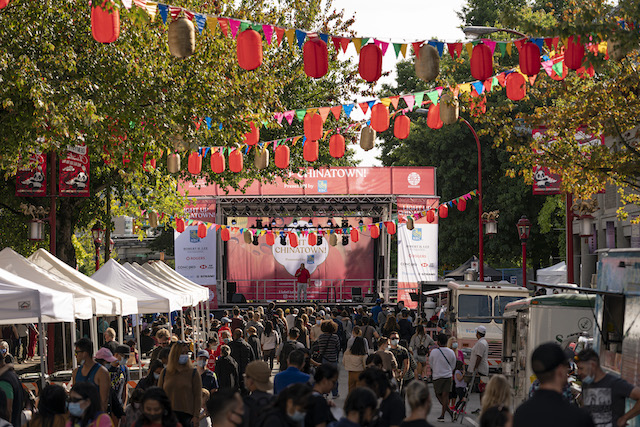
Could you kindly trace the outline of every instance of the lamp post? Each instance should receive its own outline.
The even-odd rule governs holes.
[[[484,282],[484,245],[483,220],[482,216],[483,212],[482,197],[482,164],[481,147],[479,139],[475,130],[467,120],[459,116],[459,120],[463,122],[470,130],[475,140],[477,148],[477,155],[478,159],[477,166],[477,185],[478,207],[478,230],[479,252],[479,281]],[[419,108],[414,111],[419,114],[428,114],[428,109]]]
[[[96,222],[96,224],[92,227],[91,231],[95,249],[95,270],[98,271],[100,267],[100,262],[99,258],[100,254],[100,245],[102,244],[102,240],[104,231],[100,222]]]
[[[530,228],[531,224],[527,217],[523,215],[517,223],[517,228],[519,236],[521,241],[522,247],[522,267],[523,281],[523,285],[525,288],[527,284],[526,275],[526,244],[528,239],[530,235]]]

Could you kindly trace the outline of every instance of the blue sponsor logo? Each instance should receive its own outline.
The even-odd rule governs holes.
[[[317,185],[317,191],[320,193],[326,193],[328,190],[328,182],[325,180],[318,180]]]
[[[200,239],[197,234],[197,230],[189,230],[190,234],[189,235],[190,239],[190,243],[197,243],[201,240]]]
[[[307,259],[306,264],[315,264],[315,255],[313,254],[309,254],[311,255],[307,255]]]
[[[412,240],[415,241],[421,241],[422,239],[422,229],[416,228],[415,227],[412,231]]]

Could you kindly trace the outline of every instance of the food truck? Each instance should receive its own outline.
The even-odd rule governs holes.
[[[514,403],[516,407],[523,401],[527,399],[530,388],[535,378],[530,365],[530,360],[533,350],[542,343],[551,342],[556,342],[566,348],[572,342],[576,343],[576,351],[580,350],[590,342],[590,338],[595,324],[595,295],[566,293],[528,298],[509,303],[506,307],[504,312],[502,372],[509,380],[514,392]]]

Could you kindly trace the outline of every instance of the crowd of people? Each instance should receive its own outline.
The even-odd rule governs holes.
[[[467,361],[444,324],[419,316],[399,304],[391,307],[378,300],[374,307],[332,308],[315,305],[279,308],[275,304],[243,310],[237,307],[212,320],[212,330],[206,341],[180,340],[176,328],[168,328],[163,317],[146,326],[140,339],[147,372],[130,391],[126,384],[131,380],[128,365],[134,357],[132,346],[116,342],[113,328],[104,329],[101,348],[94,354],[94,344],[87,338],[80,338],[74,346],[78,367],[73,372],[70,392],[57,385],[48,385],[41,391],[36,405],[24,392],[11,365],[0,359],[0,426],[29,427],[189,427],[358,427],[428,427],[427,416],[437,400],[437,421],[454,420],[468,409],[469,389],[482,391],[478,420],[481,427],[545,425],[552,426],[621,426],[640,413],[640,402],[625,412],[624,398],[640,400],[640,389],[602,371],[597,353],[589,349],[570,356],[556,344],[544,344],[534,351],[530,363],[538,381],[529,399],[512,412],[512,388],[506,377],[497,374],[489,377],[486,329],[480,325],[475,332],[478,339]],[[567,395],[567,380],[572,358],[583,388],[580,408],[571,392]],[[347,385],[339,386],[340,370],[346,371]],[[336,400],[346,390],[343,408],[336,408]],[[188,320],[184,326],[188,338]]]

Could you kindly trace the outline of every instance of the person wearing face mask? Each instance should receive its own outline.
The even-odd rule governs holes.
[[[258,422],[257,427],[303,427],[307,409],[312,390],[309,384],[297,383],[289,386],[280,392],[272,408],[268,410]]]
[[[112,427],[113,425],[110,417],[101,410],[101,400],[98,388],[94,384],[87,382],[79,382],[74,384],[69,394],[68,403],[69,418],[66,423],[66,427]]]
[[[583,408],[590,413],[597,426],[603,425],[624,426],[631,420],[640,414],[640,387],[634,386],[623,379],[604,372],[600,366],[598,354],[592,349],[584,349],[576,356],[577,366],[577,372],[582,382],[582,392]],[[636,401],[634,405],[629,411],[625,412],[625,401],[628,398]]]
[[[209,356],[209,353],[205,350],[200,350],[197,352],[196,363],[196,368],[201,378],[202,383],[202,387],[211,393],[216,393],[219,387],[218,382],[216,376],[213,372],[209,370],[207,365]]]
[[[220,342],[213,354],[216,360],[220,357],[221,353],[221,348],[224,344],[228,346],[231,341],[231,332],[226,330],[222,330],[219,332],[219,336]]]
[[[77,362],[79,366],[73,371],[71,379],[73,385],[84,382],[88,382],[97,386],[102,404],[101,409],[106,412],[108,405],[111,387],[110,376],[108,370],[93,360],[93,345],[90,339],[82,338],[74,344]],[[104,351],[109,351],[105,347]]]
[[[312,393],[309,399],[308,408],[304,423],[304,427],[327,427],[331,422],[336,421],[331,411],[331,406],[335,406],[332,400],[330,403],[324,396],[331,392],[338,377],[339,372],[337,368],[330,364],[323,364],[317,368],[314,377],[314,384]]]
[[[141,415],[131,427],[181,427],[167,395],[160,387],[152,387],[145,391],[141,401]]]
[[[226,389],[212,395],[207,403],[207,409],[210,415],[212,423],[215,427],[238,427],[242,426],[245,413],[243,402],[239,393],[234,390]]]
[[[376,395],[372,390],[367,387],[359,387],[352,390],[348,395],[344,404],[344,410],[345,416],[340,419],[333,427],[365,427],[375,425],[378,402]]]
[[[164,367],[161,361],[156,359],[151,362],[149,366],[148,374],[140,380],[136,386],[136,389],[140,389],[144,391],[151,387],[157,386],[158,379]]]
[[[411,413],[400,425],[400,427],[432,427],[426,420],[431,408],[431,402],[428,388],[425,382],[418,381],[414,381],[407,386],[406,395],[407,400]]]
[[[399,332],[393,332],[390,336],[389,343],[390,345],[389,350],[394,356],[397,362],[396,378],[399,382],[403,381],[408,382],[414,379],[414,372],[411,367],[409,351],[400,344]]]
[[[197,427],[199,423],[199,417],[201,406],[201,395],[202,383],[201,378],[197,371],[192,365],[189,359],[189,345],[185,342],[177,342],[172,345],[167,366],[162,372],[158,380],[158,386],[166,392],[178,420],[183,427]]]
[[[145,392],[144,390],[135,388],[132,392],[129,399],[129,402],[125,409],[125,414],[121,421],[120,425],[124,427],[128,427],[135,423],[139,417],[142,413],[142,398]]]
[[[457,341],[457,338],[452,336],[448,339],[447,343],[447,347],[453,350],[456,356],[456,359],[464,363],[464,353],[459,349],[459,345]]]

